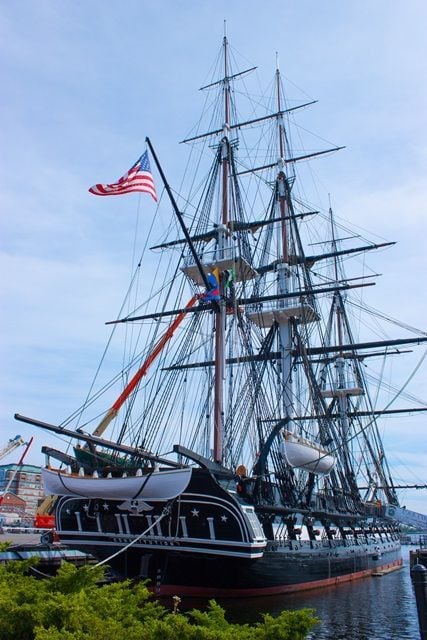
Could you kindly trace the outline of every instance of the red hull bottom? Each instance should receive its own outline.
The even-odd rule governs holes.
[[[178,595],[206,598],[210,597],[225,598],[277,595],[291,593],[316,589],[321,587],[332,586],[372,576],[374,573],[400,568],[403,563],[402,558],[392,562],[372,568],[329,578],[306,582],[282,585],[271,587],[242,589],[224,588],[215,588],[215,594],[212,593],[212,588],[208,587],[193,587],[179,584],[175,585],[160,585],[154,589],[155,594],[160,597]]]

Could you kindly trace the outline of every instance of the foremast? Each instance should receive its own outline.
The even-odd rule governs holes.
[[[205,89],[222,84],[222,105],[223,121],[222,128],[185,141],[221,134],[215,161],[216,165],[205,202],[212,202],[216,179],[219,178],[219,194],[217,221],[212,231],[203,233],[198,237],[203,240],[215,239],[216,243],[213,255],[204,257],[203,270],[212,277],[218,294],[213,297],[216,303],[213,308],[214,314],[214,381],[212,418],[213,436],[213,446],[212,457],[221,466],[225,461],[224,443],[227,418],[225,404],[226,359],[225,355],[227,315],[230,303],[230,290],[235,286],[230,283],[253,279],[257,273],[251,264],[250,256],[244,255],[232,245],[232,234],[235,227],[243,223],[240,219],[241,211],[241,197],[237,180],[234,153],[236,141],[231,139],[231,133],[237,126],[232,120],[232,107],[231,84],[234,79],[252,70],[251,69],[232,75],[229,62],[228,40],[224,34],[223,43],[223,79],[201,88]],[[197,284],[202,284],[192,262],[183,268],[184,273]]]
[[[223,459],[224,431],[225,418],[224,409],[225,350],[226,311],[224,299],[224,281],[223,274],[217,269],[215,276],[217,278],[220,298],[217,310],[215,314],[215,376],[214,413],[213,456],[215,462],[222,463]],[[230,86],[228,64],[228,42],[225,34],[223,40],[224,66],[223,92],[224,104],[224,114],[223,137],[220,144],[221,152],[220,159],[222,167],[222,187],[221,210],[220,214],[221,222],[218,232],[218,243],[217,248],[219,261],[225,259],[228,247],[227,228],[229,217],[229,159],[230,143],[229,139],[230,121]]]

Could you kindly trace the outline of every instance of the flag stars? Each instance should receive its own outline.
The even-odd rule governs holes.
[[[222,515],[221,518],[221,522],[225,522],[223,523],[227,522],[228,518],[226,515]]]
[[[191,513],[193,516],[194,517],[198,517],[199,515],[199,510],[198,510],[195,508],[194,507],[191,511]]]
[[[119,178],[117,182],[110,184],[96,184],[89,189],[89,192],[95,195],[104,196],[118,195],[135,192],[148,192],[157,203],[157,196],[153,178],[150,167],[147,150],[144,153],[132,167],[129,171]]]

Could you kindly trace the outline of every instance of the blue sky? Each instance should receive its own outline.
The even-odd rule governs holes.
[[[427,205],[427,38],[427,5],[422,0],[374,0],[342,1],[289,0],[285,2],[219,1],[108,2],[95,0],[24,0],[17,2],[0,1],[0,59],[2,143],[0,204],[1,398],[0,411],[2,442],[18,433],[36,438],[26,461],[41,464],[40,450],[46,435],[13,420],[15,411],[57,424],[81,404],[109,332],[103,323],[116,315],[130,271],[128,213],[133,221],[136,195],[117,199],[93,198],[86,191],[93,183],[117,178],[140,156],[146,135],[150,135],[172,183],[180,184],[185,149],[177,144],[190,131],[203,105],[197,90],[206,80],[222,39],[224,18],[231,46],[249,66],[257,65],[264,85],[273,77],[276,52],[290,92],[299,89],[320,102],[309,111],[310,130],[347,149],[316,164],[319,178],[341,216],[372,232],[373,236],[398,241],[398,246],[372,260],[373,268],[384,274],[375,288],[371,304],[417,328],[426,329]],[[427,482],[425,418],[410,422],[390,421],[382,432],[391,465],[400,481]],[[402,504],[427,513],[427,492],[403,491]],[[414,394],[425,398],[426,369],[424,365],[413,384]],[[148,201],[147,215],[154,209]]]

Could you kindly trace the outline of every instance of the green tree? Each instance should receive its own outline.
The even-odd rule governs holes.
[[[88,566],[77,568],[70,564],[64,564],[53,578],[40,580],[30,573],[35,561],[10,562],[0,566],[0,640],[303,640],[317,621],[311,610],[285,611],[275,618],[266,614],[262,621],[253,625],[241,625],[229,623],[226,619],[225,612],[215,601],[211,601],[206,611],[193,610],[185,614],[169,610],[158,603],[151,595],[145,583],[125,581],[116,583],[104,583],[104,569]]]

